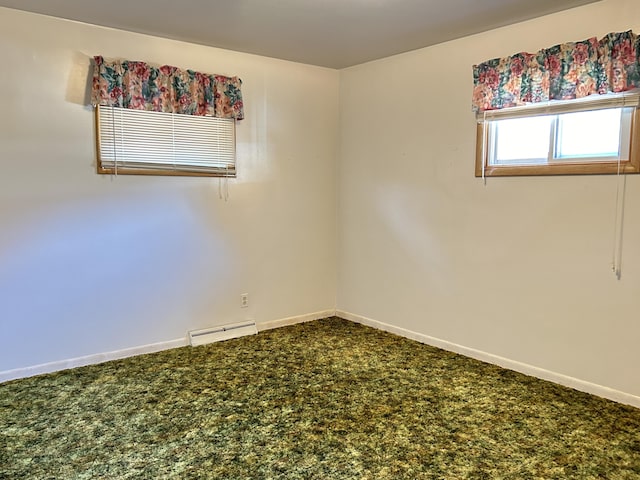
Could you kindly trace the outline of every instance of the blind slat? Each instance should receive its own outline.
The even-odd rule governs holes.
[[[640,100],[640,91],[635,91],[619,94],[595,95],[580,99],[566,100],[562,101],[558,100],[521,106],[483,112],[477,114],[477,118],[478,122],[507,119],[511,119],[544,115],[548,115],[614,108],[631,107],[638,107]]]

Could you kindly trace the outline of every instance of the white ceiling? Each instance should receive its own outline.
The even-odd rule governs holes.
[[[2,6],[126,30],[271,57],[338,69],[408,51],[600,0],[286,0],[32,0],[0,0]]]

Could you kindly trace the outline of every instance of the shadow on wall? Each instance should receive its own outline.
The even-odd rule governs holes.
[[[90,105],[91,101],[91,89],[93,73],[93,68],[92,57],[81,52],[74,52],[71,59],[71,67],[69,71],[69,75],[67,81],[67,88],[65,96],[65,100],[70,103],[86,106]]]
[[[206,303],[213,288],[211,272],[215,272],[215,278],[225,278],[229,268],[224,240],[210,226],[202,224],[185,199],[159,191],[152,194],[147,191],[143,196],[139,193],[122,193],[116,198],[85,198],[84,203],[70,202],[36,206],[23,216],[14,216],[2,222],[5,233],[0,243],[0,371],[102,351],[114,350],[132,345],[176,338],[184,334],[176,318],[185,317],[197,302]]]

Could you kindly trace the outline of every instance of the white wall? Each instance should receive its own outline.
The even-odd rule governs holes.
[[[252,318],[263,322],[335,308],[336,273],[335,184],[339,73],[335,71],[76,23],[0,8],[0,90],[2,94],[0,129],[0,371],[183,338],[188,330]],[[229,181],[229,202],[219,200],[217,179],[119,176],[115,178],[95,174],[93,115],[86,103],[90,56],[98,54],[242,77],[246,119],[237,125],[239,178]],[[250,308],[240,309],[240,293],[249,292]]]
[[[627,178],[622,280],[618,281],[611,272],[616,177],[612,176],[489,178],[486,186],[474,176],[475,122],[470,106],[473,64],[522,51],[533,51],[556,44],[629,29],[640,32],[640,9],[636,0],[607,0],[591,5],[344,70],[341,74],[341,158],[339,164],[338,309],[391,325],[640,397],[640,175]]]

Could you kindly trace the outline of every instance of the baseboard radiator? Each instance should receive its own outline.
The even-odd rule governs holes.
[[[219,326],[205,329],[189,331],[189,341],[191,346],[197,346],[231,339],[249,335],[254,335],[258,333],[256,325],[252,320],[247,322],[244,322]]]

